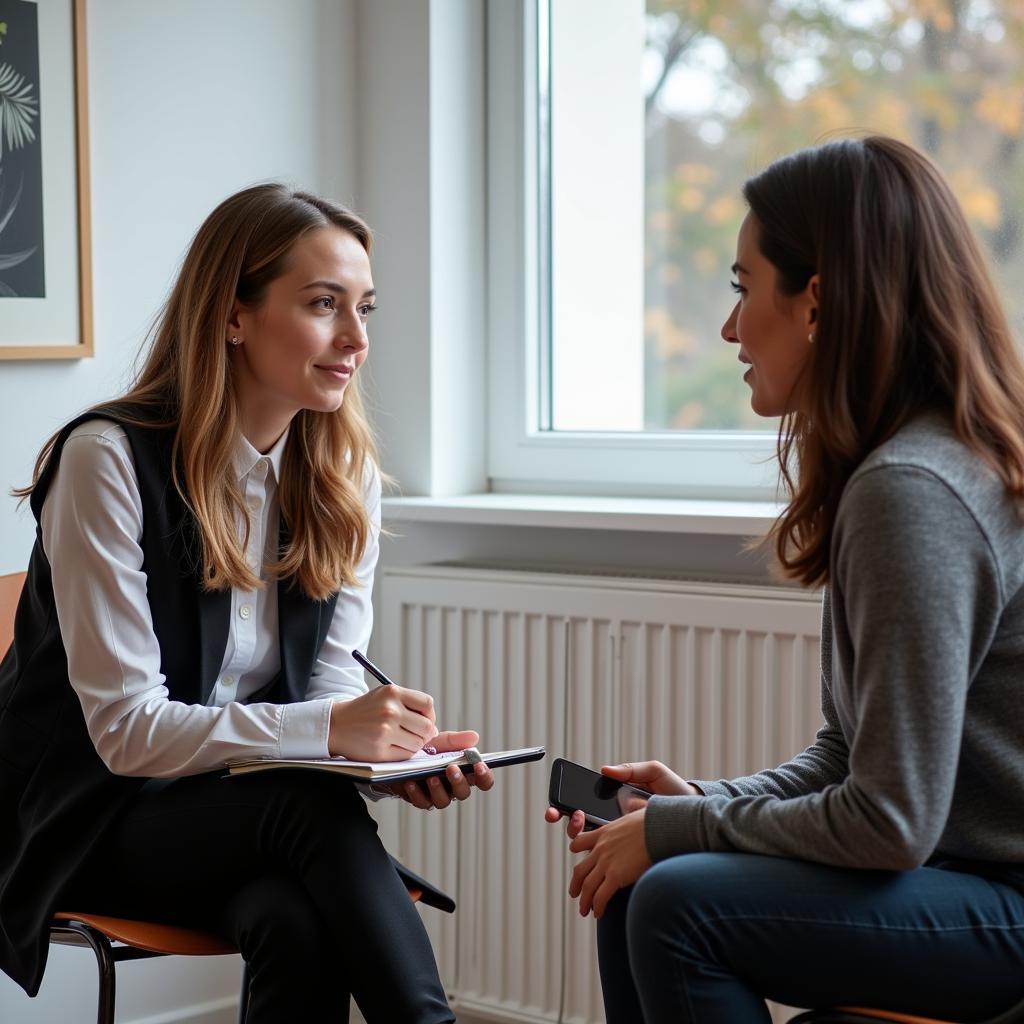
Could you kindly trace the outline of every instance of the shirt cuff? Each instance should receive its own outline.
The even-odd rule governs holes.
[[[282,709],[280,740],[280,758],[316,759],[329,757],[328,740],[332,699],[319,699],[311,701],[286,704]]]

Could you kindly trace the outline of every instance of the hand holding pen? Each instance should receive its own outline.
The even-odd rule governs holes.
[[[328,752],[330,756],[339,756],[354,760],[381,762],[407,759],[431,742],[437,734],[433,701],[428,694],[389,682],[349,700],[335,700],[329,705]]]
[[[409,781],[404,784],[398,783],[386,787],[394,794],[421,809],[444,809],[454,800],[465,800],[470,796],[472,786],[484,791],[491,789],[493,785],[493,774],[486,764],[481,761],[464,773],[455,763],[446,768],[444,776],[430,776],[425,782]],[[464,750],[479,743],[479,735],[473,730],[439,732],[433,738],[433,743],[423,748],[426,753],[430,754]],[[398,685],[358,650],[353,650],[353,658],[380,682],[382,687],[394,687]]]
[[[377,679],[380,685],[396,686],[393,680],[389,678],[386,674],[357,649],[353,649],[352,654],[354,659],[366,670]],[[434,746],[428,745],[424,745],[421,750],[430,755],[435,755],[437,751]]]

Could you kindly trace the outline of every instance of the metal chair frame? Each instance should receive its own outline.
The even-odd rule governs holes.
[[[231,955],[239,952],[234,946],[222,939],[199,930],[99,915],[62,912],[55,915],[50,927],[50,943],[91,948],[96,958],[99,978],[97,1009],[97,1024],[115,1024],[116,963],[172,955],[194,956]],[[249,965],[244,960],[237,1023],[246,1024],[251,978]],[[414,903],[421,902],[424,892],[410,879],[404,879],[410,900]],[[442,893],[434,890],[434,895],[447,900]]]
[[[107,933],[94,923],[79,919],[79,915],[68,914],[54,919],[50,928],[50,943],[91,948],[96,958],[99,978],[97,1009],[97,1024],[115,1024],[116,964],[120,962],[173,955],[226,955],[237,951],[228,946],[202,954],[175,948],[149,949],[125,943]],[[238,1024],[245,1024],[247,1012],[250,977],[249,965],[244,963],[239,1004]],[[198,941],[208,940],[212,945],[217,945],[218,941],[202,933],[189,930],[186,935]],[[138,926],[141,922],[123,921],[124,927]]]

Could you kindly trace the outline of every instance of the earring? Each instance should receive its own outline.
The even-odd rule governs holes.
[[[815,340],[814,331],[808,333],[808,344],[814,344]]]
[[[241,343],[241,339],[236,336],[231,336],[229,342],[232,346],[236,346]]]

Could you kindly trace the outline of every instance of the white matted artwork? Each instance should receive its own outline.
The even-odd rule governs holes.
[[[85,0],[0,0],[0,359],[67,359],[93,355],[90,245]]]

